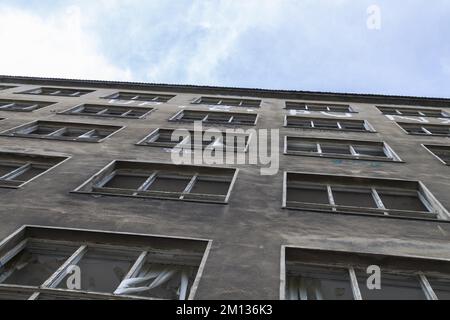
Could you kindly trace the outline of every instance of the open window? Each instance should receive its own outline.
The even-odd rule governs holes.
[[[340,113],[356,113],[349,105],[329,104],[315,103],[299,102],[287,101],[285,109],[290,110],[295,110],[306,111],[317,112]]]
[[[0,111],[5,111],[26,112],[32,112],[49,106],[55,103],[50,102],[45,102],[18,100],[0,100]]]
[[[422,183],[417,181],[412,181],[329,175],[286,172],[285,175],[283,207],[290,209],[318,212],[355,214],[389,217],[435,220],[450,220],[450,214]]]
[[[388,144],[383,142],[367,141],[331,139],[309,138],[286,136],[285,141],[285,154],[301,156],[311,156],[329,158],[336,158],[362,160],[375,161],[401,161],[400,159]]]
[[[296,116],[285,116],[285,127],[292,128],[299,128],[321,130],[329,130],[353,132],[375,132],[371,125],[365,120],[346,120],[334,119],[316,118]]]
[[[421,124],[397,122],[398,125],[406,132],[411,135],[432,136],[437,136],[450,137],[450,126],[448,125]]]
[[[19,94],[38,95],[54,96],[69,97],[80,97],[90,93],[94,92],[93,90],[89,90],[74,88],[66,88],[46,87],[40,87],[40,88],[29,90],[24,92],[20,92]]]
[[[101,105],[83,104],[70,109],[61,113],[67,115],[75,115],[97,117],[125,118],[132,119],[141,119],[145,117],[149,114],[154,110],[153,108],[139,107],[114,106],[106,105]]]
[[[1,135],[6,136],[26,138],[31,138],[55,140],[73,141],[82,142],[100,142],[109,137],[123,128],[122,126],[100,125],[94,124],[65,122],[47,121],[36,121],[31,123],[8,130],[1,133]]]
[[[19,188],[38,177],[44,174],[68,159],[67,157],[50,156],[19,153],[4,152],[0,152],[0,187],[11,188]]]
[[[169,119],[169,121],[176,122],[191,122],[200,121],[205,124],[232,125],[256,125],[257,120],[258,116],[256,114],[246,113],[219,112],[206,111],[182,110]]]
[[[377,108],[385,115],[389,115],[409,117],[429,117],[446,118],[450,118],[450,113],[441,109],[425,108],[414,108],[396,107],[392,107],[378,106]]]
[[[210,241],[202,240],[82,230],[25,226],[4,241],[0,243],[0,299],[36,300],[71,299],[163,299],[184,300],[193,299],[210,247]],[[78,281],[73,281],[74,276],[79,277]]]
[[[164,164],[129,161],[114,161],[74,191],[80,193],[123,196],[142,198],[151,198],[215,203],[224,204],[228,202],[234,182],[237,176],[237,169]]]
[[[121,101],[133,101],[146,102],[161,103],[165,103],[175,97],[174,95],[159,94],[136,92],[118,92],[114,94],[109,96],[104,97],[104,99],[116,100]]]
[[[450,261],[420,258],[357,253],[301,248],[287,246],[282,248],[281,300],[448,300],[450,296]],[[373,275],[373,271],[368,272],[373,266],[379,270],[379,287],[369,287],[368,283],[369,277]],[[375,281],[369,281],[371,285]]]
[[[220,150],[224,152],[228,151],[239,152],[246,152],[249,144],[249,134],[231,133],[222,132],[215,134],[206,134],[206,131],[197,132],[184,130],[177,133],[176,129],[166,129],[160,128],[152,131],[149,135],[136,144],[140,146],[144,146],[170,148],[175,148],[175,147],[187,150],[201,149]]]
[[[199,104],[219,106],[241,107],[250,108],[259,108],[261,104],[261,100],[245,99],[239,99],[216,97],[201,97],[193,102],[193,104]]]

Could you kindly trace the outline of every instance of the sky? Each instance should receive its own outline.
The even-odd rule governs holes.
[[[0,0],[0,74],[9,75],[203,85],[257,88],[402,95],[450,98],[450,0],[218,0],[52,0]]]

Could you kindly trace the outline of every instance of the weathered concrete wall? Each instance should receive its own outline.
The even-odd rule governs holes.
[[[19,190],[0,189],[0,239],[4,238],[24,224],[94,229],[210,239],[214,241],[197,294],[197,299],[279,299],[281,245],[289,245],[363,252],[426,256],[432,258],[450,258],[450,223],[299,212],[282,209],[282,193],[283,171],[354,175],[421,180],[446,208],[450,210],[450,167],[444,165],[421,147],[421,143],[450,144],[449,138],[411,136],[404,133],[398,126],[381,114],[374,104],[362,103],[350,103],[359,113],[354,115],[354,119],[367,119],[378,133],[346,133],[282,128],[285,113],[284,100],[266,98],[258,112],[261,117],[256,128],[280,128],[280,172],[275,176],[261,176],[258,166],[239,166],[240,171],[228,205],[203,204],[162,200],[145,200],[115,197],[89,196],[69,193],[114,159],[151,161],[170,163],[170,154],[161,149],[135,146],[137,142],[158,127],[174,128],[187,126],[167,122],[168,118],[202,94],[200,88],[179,94],[167,104],[160,105],[147,119],[133,120],[63,115],[55,114],[81,103],[108,103],[100,97],[115,93],[117,89],[101,89],[80,98],[72,98],[22,95],[12,93],[39,87],[38,83],[0,92],[0,99],[15,99],[53,101],[59,104],[30,113],[0,111],[0,117],[9,119],[0,122],[1,131],[36,120],[51,120],[121,125],[127,127],[102,143],[96,144],[0,137],[0,150],[71,155],[70,160]],[[329,137],[382,140],[389,144],[405,163],[370,162],[286,156],[282,154],[284,134],[314,137]],[[202,106],[192,106],[200,110]]]

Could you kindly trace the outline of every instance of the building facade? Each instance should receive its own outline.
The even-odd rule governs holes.
[[[2,202],[0,209],[0,299],[302,299],[450,299],[450,99],[173,85],[51,79],[0,76],[0,190]],[[171,141],[175,129],[194,130],[194,123],[200,123],[207,129],[244,129],[233,136],[220,137],[186,148],[203,150],[227,144],[234,153],[246,154],[262,129],[268,129],[277,134],[278,144],[269,144],[269,154],[278,156],[277,170],[271,174],[261,174],[264,163],[175,164],[172,158],[177,146],[186,140]],[[382,290],[377,289],[377,274],[381,275]],[[234,138],[245,142],[237,145]]]

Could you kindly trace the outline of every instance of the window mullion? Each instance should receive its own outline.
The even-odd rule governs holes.
[[[15,103],[8,103],[10,104],[0,105],[0,109],[4,109],[11,108],[15,106]]]
[[[319,154],[323,154],[322,148],[320,144],[321,143],[317,143],[317,153]]]
[[[96,115],[101,115],[107,112],[108,112],[109,109],[107,108],[104,109],[96,113]]]
[[[77,137],[79,138],[76,139],[85,138],[91,138],[91,137],[96,131],[96,129],[92,129],[94,130],[91,130]]]
[[[40,292],[36,292],[32,294],[27,300],[31,301],[38,300],[39,296],[40,296]]]
[[[67,129],[68,128],[65,127],[61,128],[50,133],[45,136],[49,137],[54,136],[59,136],[63,134],[63,133],[67,131]]]
[[[183,200],[186,194],[189,194],[192,190],[195,184],[198,179],[198,174],[195,174],[190,181],[182,193],[181,197],[180,195],[180,200]]]
[[[44,288],[54,288],[58,286],[59,284],[67,274],[66,275],[67,268],[78,263],[86,253],[89,246],[85,245],[81,245],[72,255],[72,256],[67,259],[62,266],[57,269],[44,283],[42,286]]]
[[[350,279],[353,295],[355,300],[363,300],[362,297],[357,278],[356,273],[353,267],[348,268]]]
[[[157,173],[158,172],[154,172],[137,190],[139,192],[147,190],[154,181],[156,179]],[[137,195],[137,193],[133,194],[136,195]]]
[[[121,117],[125,117],[129,115],[129,114],[133,112],[132,108],[131,110],[129,110],[122,114]]]
[[[32,110],[30,111],[35,110],[38,108],[39,108],[39,104],[34,104],[23,108],[23,110]]]
[[[433,289],[428,280],[426,276],[421,272],[420,272],[418,276],[419,278],[420,284],[428,300],[439,300]]]
[[[372,188],[371,191],[372,191],[372,195],[378,208],[381,209],[386,209],[386,208],[380,196],[375,188]],[[390,214],[387,212],[383,212],[385,213],[383,214],[388,216]]]
[[[428,135],[432,135],[432,134],[429,130],[422,126],[421,128],[423,132],[427,134]]]
[[[336,205],[333,194],[332,189],[330,185],[327,185],[327,192],[330,205],[334,206],[333,207],[332,210],[337,212]]]
[[[148,256],[149,252],[145,251],[143,251],[137,259],[126,275],[122,281],[128,280],[136,277],[144,265]]]

